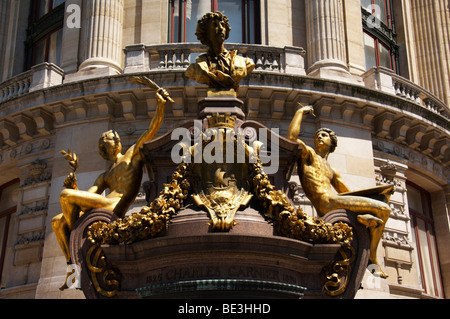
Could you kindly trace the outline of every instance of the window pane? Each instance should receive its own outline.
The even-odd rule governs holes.
[[[365,50],[366,70],[368,70],[377,66],[375,48],[375,41],[372,37],[365,33],[364,34],[364,46]]]
[[[55,8],[61,4],[65,2],[65,0],[53,0],[53,8]]]
[[[379,44],[379,46],[380,66],[382,66],[387,68],[391,68],[391,61],[390,50],[383,45]]]
[[[248,20],[249,21],[245,21],[246,25],[244,33],[246,34],[246,39],[247,43],[257,43],[258,41],[256,38],[256,28],[257,26],[255,25],[257,20],[255,18],[257,7],[254,0],[250,0],[252,1],[248,1],[246,16]],[[244,43],[244,38],[243,41]]]
[[[409,185],[407,185],[407,194],[408,204],[409,208],[414,210],[414,211],[422,213],[422,206],[423,208],[421,197],[422,199],[421,192],[417,189]]]
[[[227,41],[231,43],[243,43],[242,34],[243,34],[242,29],[242,0],[218,0],[218,10],[228,17],[231,28],[232,28],[229,39]]]
[[[435,277],[435,289],[433,292],[434,295],[441,297],[443,297],[441,281],[439,276],[440,272],[439,267],[439,262],[437,254],[437,248],[435,244],[435,236],[431,233],[429,234],[430,240],[430,249],[431,253],[430,257],[432,261],[433,273],[434,271]]]
[[[18,195],[18,191],[19,183],[15,183],[11,185],[2,189],[1,188],[0,208],[0,212],[6,211],[7,210],[17,205]]]
[[[38,0],[37,16],[38,20],[40,18],[47,13],[48,13],[49,9],[49,4],[50,0]]]
[[[430,248],[428,245],[428,239],[425,225],[424,221],[418,218],[417,221],[418,231],[420,246],[421,253],[422,269],[425,283],[426,287],[424,287],[427,294],[434,295],[434,291],[435,289],[433,279],[433,269],[431,263]]]
[[[61,49],[62,43],[62,33],[63,29],[60,29],[52,34],[50,37],[49,54],[49,63],[53,63],[57,65],[58,66],[60,66]]]
[[[375,12],[375,16],[380,20],[387,25],[386,10],[385,4],[385,0],[375,0],[375,6],[374,4]]]
[[[186,0],[186,42],[199,42],[195,34],[198,20],[206,13],[211,11],[211,0]]]
[[[34,45],[33,52],[33,58],[32,65],[36,65],[45,62],[45,53],[46,39],[45,39],[38,42]]]
[[[3,239],[5,230],[6,221],[6,217],[2,217],[4,218],[0,218],[0,254],[1,252],[2,247],[3,243]]]
[[[365,9],[370,11],[371,12],[370,10],[372,7],[371,8],[372,4],[372,0],[361,0],[361,6]]]

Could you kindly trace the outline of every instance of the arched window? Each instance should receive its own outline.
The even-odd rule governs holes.
[[[361,0],[363,26],[364,32],[364,44],[366,60],[366,70],[369,70],[370,68],[380,66],[388,68],[398,73],[398,47],[396,43],[395,25],[393,11],[392,0]]]
[[[181,42],[198,42],[195,33],[198,20],[207,12],[220,11],[228,17],[232,30],[228,42],[233,43],[246,43],[261,44],[260,29],[260,0],[171,0],[169,3],[169,37],[168,42],[174,43]]]
[[[31,3],[30,23],[27,32],[26,48],[28,57],[26,64],[26,70],[33,66],[45,62],[53,63],[60,66],[61,60],[62,37],[64,17],[65,0],[36,0]]]
[[[425,190],[414,184],[407,182],[407,192],[409,212],[411,217],[411,223],[413,238],[417,248],[417,257],[422,285],[425,293],[429,295],[444,298],[444,294],[441,277],[434,225],[433,216],[431,206],[430,195]]]

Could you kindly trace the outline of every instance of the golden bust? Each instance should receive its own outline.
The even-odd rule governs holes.
[[[254,63],[251,59],[237,55],[237,51],[229,51],[225,49],[224,42],[229,36],[231,29],[227,17],[220,12],[206,13],[198,22],[196,31],[196,35],[200,42],[208,46],[208,52],[199,56],[194,64],[191,64],[186,71],[186,76],[193,79],[202,84],[207,84],[210,88],[219,89],[233,89],[237,92],[241,80],[252,72],[254,68]]]

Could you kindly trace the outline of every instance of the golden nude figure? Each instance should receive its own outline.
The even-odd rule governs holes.
[[[379,272],[376,273],[385,279],[388,275],[382,271],[377,259],[377,249],[386,222],[390,215],[390,206],[384,202],[365,197],[348,194],[342,194],[350,191],[337,171],[331,167],[327,160],[330,153],[332,153],[337,145],[337,138],[334,132],[328,129],[319,129],[314,136],[314,140],[315,148],[308,147],[302,140],[298,139],[301,124],[303,116],[313,112],[312,106],[304,106],[297,111],[288,129],[287,138],[298,143],[301,150],[300,157],[297,164],[298,168],[298,172],[303,190],[321,217],[332,210],[341,209],[346,209],[355,213],[359,222],[369,228],[371,242],[370,245],[370,255],[369,259],[370,263],[378,265]],[[336,190],[337,194],[332,191],[332,187]]]
[[[156,111],[147,129],[140,137],[137,142],[133,145],[123,154],[119,135],[114,131],[109,131],[102,134],[99,140],[99,152],[102,157],[112,163],[109,169],[97,177],[92,187],[86,191],[75,189],[64,189],[60,194],[60,201],[62,213],[52,219],[52,227],[68,264],[71,263],[69,248],[70,233],[74,225],[81,215],[88,210],[102,208],[114,212],[119,218],[123,218],[127,210],[138,194],[142,178],[144,161],[140,149],[145,142],[152,140],[160,128],[164,115],[166,101],[171,100],[166,90],[161,88],[156,93],[158,104]],[[129,78],[135,83],[154,87],[154,83],[146,77]],[[103,197],[102,192],[107,189],[111,190],[109,194]],[[68,288],[66,282],[60,289],[62,290]]]

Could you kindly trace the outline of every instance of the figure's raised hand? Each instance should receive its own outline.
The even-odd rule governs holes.
[[[164,88],[160,88],[156,93],[156,95],[157,99],[163,102],[166,102],[167,100],[172,101],[172,100],[169,95],[169,94]]]
[[[314,110],[312,106],[310,105],[306,105],[308,106],[302,106],[301,109],[304,115],[305,114],[312,114],[315,118]],[[299,105],[301,105],[300,102]]]

